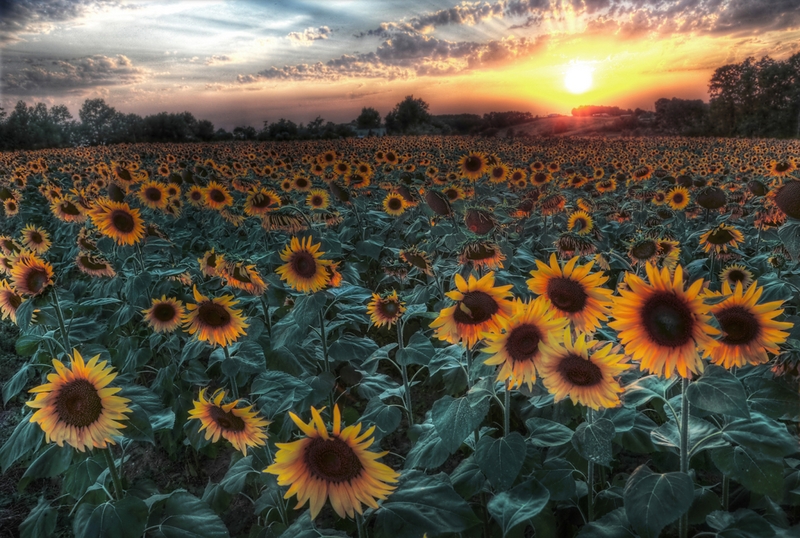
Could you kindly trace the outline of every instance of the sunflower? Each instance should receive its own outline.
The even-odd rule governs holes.
[[[594,264],[593,260],[584,266],[576,267],[579,257],[575,256],[561,269],[555,254],[551,254],[548,265],[536,259],[537,270],[531,272],[532,278],[527,280],[528,287],[534,294],[544,296],[553,307],[555,316],[568,318],[578,332],[592,332],[599,326],[601,321],[607,320],[611,303],[611,290],[601,287],[609,278],[600,272],[590,273]]]
[[[777,177],[783,177],[787,176],[797,169],[797,166],[793,160],[783,160],[781,161],[773,160],[767,165],[767,169],[770,176]]]
[[[75,263],[80,271],[90,276],[103,277],[113,277],[116,275],[115,271],[109,262],[98,255],[84,252],[79,252],[75,259]]]
[[[440,216],[448,216],[452,214],[452,209],[448,197],[442,193],[431,189],[425,191],[424,197],[427,204],[433,212]]]
[[[69,194],[61,198],[53,200],[50,207],[52,212],[60,221],[68,223],[76,222],[79,223],[85,222],[87,218],[87,213],[85,209],[73,199]]]
[[[644,265],[648,263],[654,263],[658,259],[659,251],[659,245],[654,239],[648,238],[641,238],[632,242],[629,248],[628,253],[633,265]]]
[[[379,328],[385,324],[388,328],[394,324],[406,310],[404,303],[400,301],[396,289],[392,293],[381,295],[373,293],[371,302],[367,305],[367,311],[374,325]]]
[[[202,191],[204,196],[204,201],[207,206],[212,209],[218,210],[233,204],[233,199],[226,187],[215,181],[211,181]]]
[[[245,329],[250,326],[246,323],[241,310],[230,308],[238,303],[231,294],[216,298],[208,298],[199,293],[195,285],[193,291],[196,304],[186,304],[188,311],[183,317],[182,322],[191,336],[197,333],[199,340],[208,342],[214,346],[218,345],[227,346],[246,334]]]
[[[165,333],[172,332],[180,326],[182,320],[186,314],[186,312],[182,302],[174,298],[168,298],[163,294],[161,299],[152,299],[152,304],[150,308],[142,311],[145,320],[156,333]]]
[[[723,269],[719,274],[721,281],[728,284],[731,288],[735,288],[739,282],[743,287],[748,288],[753,281],[753,275],[744,265],[736,264],[732,264]]]
[[[222,404],[226,393],[221,389],[216,390],[211,396],[209,400],[205,399],[206,388],[202,388],[199,394],[199,398],[193,402],[194,407],[189,412],[188,420],[197,419],[201,421],[200,432],[206,430],[205,439],[216,443],[221,436],[227,440],[246,457],[248,447],[264,446],[268,437],[265,428],[271,423],[258,416],[252,405],[245,407],[237,408],[238,399],[230,403]]]
[[[141,184],[138,194],[139,200],[146,206],[152,209],[163,209],[166,207],[168,200],[168,195],[165,186],[159,182],[154,180],[150,180]]]
[[[197,185],[192,185],[186,193],[186,197],[190,204],[195,207],[199,207],[202,206],[204,200],[203,189]]]
[[[796,219],[800,219],[800,181],[796,180],[788,180],[779,188],[769,192],[768,197],[780,210],[784,214],[789,217]]]
[[[502,331],[485,333],[483,337],[487,346],[481,351],[491,355],[484,363],[488,365],[501,365],[496,381],[503,382],[508,381],[510,389],[520,387],[524,382],[531,391],[536,378],[536,367],[543,358],[542,346],[546,344],[553,346],[562,338],[562,332],[569,322],[564,318],[555,318],[546,299],[540,297],[524,304],[520,299],[514,300],[511,317],[501,321]]]
[[[473,181],[475,181],[481,177],[486,171],[488,164],[485,153],[473,151],[468,154],[461,157],[459,164],[461,176]]]
[[[497,223],[496,219],[486,210],[475,208],[474,207],[469,209],[465,212],[464,221],[467,228],[473,233],[479,235],[485,235],[492,231],[496,227]]]
[[[620,403],[619,395],[623,391],[615,377],[631,367],[624,354],[612,353],[613,343],[608,343],[603,347],[595,340],[587,340],[587,335],[578,332],[573,343],[570,328],[563,331],[563,347],[559,344],[541,344],[543,357],[539,364],[539,372],[548,391],[553,395],[556,402],[569,397],[574,404],[580,404],[596,410],[617,407]]]
[[[406,210],[406,206],[405,199],[399,194],[391,191],[384,199],[382,204],[385,212],[389,215],[394,216],[401,216]]]
[[[663,239],[657,241],[659,252],[659,261],[662,267],[668,268],[672,272],[678,264],[681,250],[678,241]]]
[[[506,258],[497,244],[489,241],[474,241],[466,244],[462,250],[459,259],[460,264],[465,266],[470,265],[475,268],[481,267],[490,270],[503,269],[503,262]]]
[[[119,429],[125,427],[126,413],[130,412],[127,398],[115,396],[121,389],[107,387],[117,375],[111,367],[106,368],[107,361],[98,362],[100,355],[94,357],[86,364],[78,351],[74,350],[69,369],[59,361],[52,359],[56,372],[47,375],[48,383],[33,388],[29,392],[36,394],[35,399],[25,403],[36,410],[29,422],[38,423],[45,433],[47,442],[54,442],[63,447],[64,442],[82,452],[87,448],[106,448],[108,443],[116,444],[112,437],[121,435]]]
[[[47,262],[38,258],[35,254],[29,253],[24,253],[17,256],[10,271],[10,275],[13,287],[22,295],[35,297],[40,295],[46,291],[48,287],[53,285],[53,278],[54,274],[52,266]]]
[[[321,244],[312,245],[312,237],[306,237],[303,241],[294,236],[280,255],[285,264],[277,268],[276,272],[292,289],[305,293],[319,291],[329,284],[329,276],[325,268],[333,262],[320,258],[325,252],[318,252]]]
[[[26,300],[5,280],[0,280],[0,319],[4,319],[8,318],[14,323],[16,323],[16,313],[20,305]]]
[[[215,252],[215,248],[213,248],[209,251],[206,251],[202,257],[198,259],[198,264],[199,262],[201,273],[205,276],[209,278],[222,275],[221,271],[225,264],[225,260],[223,255]]]
[[[757,286],[757,282],[745,289],[741,282],[736,282],[734,292],[727,281],[723,283],[722,293],[709,292],[709,296],[716,297],[729,296],[724,300],[710,307],[710,311],[716,319],[723,335],[718,341],[718,345],[710,350],[711,362],[725,368],[740,367],[750,364],[754,365],[768,362],[768,352],[776,355],[779,351],[779,345],[785,342],[789,334],[782,329],[792,329],[793,323],[781,322],[773,320],[784,311],[781,308],[783,301],[776,301],[757,305],[764,289]]]
[[[19,213],[19,205],[16,199],[10,198],[3,202],[4,209],[6,217],[13,217]]]
[[[311,189],[306,198],[306,204],[313,209],[318,210],[323,210],[328,208],[330,203],[330,196],[324,189]]]
[[[489,167],[489,178],[491,182],[497,184],[505,182],[508,177],[509,177],[510,171],[509,167],[503,163],[499,162]]]
[[[464,189],[457,185],[449,186],[443,190],[443,193],[451,203],[461,199],[464,199],[465,196]]]
[[[89,213],[94,224],[102,234],[114,239],[118,245],[132,245],[140,241],[144,235],[144,224],[138,209],[131,209],[127,203],[115,202],[106,199],[97,201]]]
[[[586,235],[590,233],[594,227],[593,220],[587,212],[581,210],[573,212],[569,217],[567,225],[568,230],[579,235]]]
[[[688,190],[682,186],[678,186],[667,192],[666,201],[673,210],[682,210],[689,204],[690,198]]]
[[[399,258],[403,261],[414,267],[429,276],[434,276],[433,267],[427,253],[421,250],[416,245],[408,249],[399,250]]]
[[[701,235],[699,240],[705,252],[710,254],[713,251],[717,256],[722,252],[727,252],[729,247],[736,248],[740,243],[744,241],[744,237],[742,233],[734,227],[722,223]]]
[[[232,263],[228,262],[222,266],[221,275],[225,280],[226,285],[242,290],[254,296],[261,296],[266,290],[267,286],[254,264],[248,265],[243,262]]]
[[[341,517],[355,517],[355,513],[363,514],[363,504],[377,510],[377,500],[385,500],[397,486],[390,485],[398,482],[399,474],[386,465],[375,461],[389,452],[374,453],[367,450],[373,443],[374,425],[361,434],[362,424],[358,423],[342,429],[340,408],[335,404],[333,411],[333,426],[330,434],[317,409],[311,407],[312,421],[307,424],[290,411],[289,416],[305,435],[302,439],[289,443],[276,443],[278,450],[275,456],[275,462],[263,471],[275,475],[280,486],[291,486],[283,497],[287,499],[297,494],[298,508],[303,507],[309,500],[312,521],[318,515],[326,500],[330,499],[334,511]]]
[[[616,179],[612,178],[607,178],[596,182],[594,185],[596,190],[601,193],[614,192],[617,188],[617,184]]]
[[[448,292],[447,296],[457,303],[452,306],[443,308],[436,319],[429,326],[436,329],[435,336],[452,344],[456,344],[462,341],[466,347],[471,348],[483,337],[483,333],[500,331],[502,320],[510,316],[514,305],[509,298],[512,285],[494,287],[495,276],[493,272],[489,272],[479,280],[470,274],[468,282],[459,274],[455,275],[456,290]]]
[[[22,248],[16,241],[11,238],[7,236],[0,236],[0,252],[9,257],[14,257],[21,252]]]
[[[36,226],[32,224],[28,224],[21,232],[21,243],[26,249],[37,254],[42,254],[46,252],[51,245],[50,238],[48,232],[42,228]]]
[[[639,277],[631,273],[626,273],[625,282],[627,288],[620,291],[621,297],[615,297],[613,309],[615,320],[608,324],[618,332],[620,341],[625,347],[625,351],[636,360],[641,361],[640,368],[666,378],[672,377],[676,370],[680,376],[685,378],[703,371],[703,363],[699,351],[706,355],[717,343],[710,337],[720,332],[709,324],[708,306],[699,295],[703,285],[703,279],[696,280],[688,289],[684,290],[683,269],[679,264],[672,277],[666,268],[659,270],[650,263],[646,267],[649,284]]]

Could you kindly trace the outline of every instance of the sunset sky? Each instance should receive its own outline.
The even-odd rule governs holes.
[[[707,98],[707,85],[714,68],[753,56],[783,59],[800,50],[800,0],[510,0],[455,3],[451,0],[364,0],[240,1],[191,0],[164,2],[144,0],[0,0],[0,104],[8,109],[18,100],[67,105],[75,116],[85,98],[101,97],[120,111],[141,114],[187,110],[224,128],[285,118],[304,123],[318,116],[337,122],[353,120],[364,106],[374,106],[384,115],[407,94],[426,100],[433,114],[519,110],[537,114],[568,113],[575,105],[592,104],[651,109],[658,97]],[[592,88],[579,95],[566,90],[564,76],[575,65],[592,74]]]

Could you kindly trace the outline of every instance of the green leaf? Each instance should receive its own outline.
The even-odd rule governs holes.
[[[662,474],[654,473],[645,465],[641,465],[634,472],[627,481],[624,492],[624,506],[627,518],[632,526],[642,538],[658,538],[663,528],[679,518],[688,511],[692,503],[694,490],[692,479],[686,473],[676,472]]]
[[[524,423],[531,434],[527,441],[537,447],[550,447],[563,445],[571,441],[574,433],[569,427],[557,422],[542,418],[531,418]]]
[[[711,412],[738,417],[749,418],[750,414],[747,405],[747,395],[743,385],[735,376],[722,367],[709,364],[701,377],[690,384],[687,390],[687,396],[691,405]]]
[[[376,427],[374,435],[376,441],[393,432],[398,428],[402,419],[402,413],[399,407],[387,405],[378,397],[373,397],[369,402],[364,412],[361,416],[361,420],[367,428],[372,424]]]
[[[221,515],[230,505],[233,498],[232,494],[226,491],[222,485],[218,483],[213,483],[209,481],[203,493],[202,501],[209,505],[214,512]]]
[[[467,396],[455,399],[447,395],[435,402],[431,411],[432,421],[443,443],[444,448],[450,453],[455,452],[461,445],[466,437],[479,427],[489,410],[489,400],[481,398],[469,393]]]
[[[249,373],[260,373],[267,370],[265,353],[262,347],[257,342],[251,341],[243,341],[237,347],[235,352],[231,356],[231,360],[235,361],[238,365],[239,371]]]
[[[43,339],[42,335],[30,334],[23,334],[15,341],[15,348],[18,355],[24,357],[32,356],[38,350],[39,346]]]
[[[29,483],[33,480],[41,478],[48,478],[60,475],[69,468],[71,462],[74,449],[70,446],[59,447],[56,443],[51,443],[45,447],[41,453],[28,467],[18,484],[18,490],[23,491]]]
[[[58,511],[50,505],[50,501],[47,501],[43,495],[38,500],[37,506],[34,507],[26,518],[19,526],[20,538],[40,538],[53,536],[57,521]]]
[[[752,411],[756,411],[775,419],[780,419],[784,417],[793,418],[800,416],[800,392],[791,389],[778,382],[758,377],[748,377],[744,381],[746,387],[750,393],[748,397],[748,402]]]
[[[416,332],[411,337],[407,346],[402,350],[398,350],[396,357],[398,364],[417,364],[427,366],[436,352],[429,338],[425,336],[422,332]]]
[[[147,526],[156,528],[150,531],[157,538],[228,538],[229,534],[225,525],[207,504],[196,497],[183,490],[177,490],[164,499],[161,495],[151,503],[150,514]]]
[[[309,510],[305,510],[305,512],[284,531],[280,534],[280,538],[314,538],[337,537],[347,538],[348,534],[335,529],[318,527],[311,519]],[[265,535],[271,537],[275,535],[271,534]]]
[[[588,460],[605,466],[609,465],[612,459],[611,443],[615,435],[615,429],[613,424],[610,420],[601,418],[596,420],[591,424],[585,422],[580,424],[577,428],[572,439],[572,444],[581,456]]]
[[[329,348],[329,355],[332,360],[339,362],[347,362],[355,360],[362,361],[368,358],[378,349],[378,345],[370,338],[360,337],[347,332],[331,344]]]
[[[573,498],[576,494],[576,484],[573,474],[575,470],[572,465],[566,460],[559,458],[555,458],[545,462],[543,468],[534,473],[534,477],[547,488],[550,493],[550,499],[556,501],[563,501]]]
[[[33,413],[29,411],[17,425],[9,438],[0,448],[0,462],[3,474],[14,463],[24,455],[31,454],[37,450],[44,436],[44,434],[38,423],[31,423],[30,419]]]
[[[768,521],[754,511],[747,509],[740,509],[733,513],[722,511],[717,511],[713,512],[706,517],[706,523],[712,528],[717,531],[717,535],[721,538],[769,538],[775,536],[775,530],[769,525]]]
[[[89,487],[96,483],[98,477],[106,470],[106,466],[104,458],[101,454],[94,454],[89,453],[84,455],[84,459],[72,465],[64,474],[64,491],[68,493],[79,500],[86,492]]]
[[[30,325],[31,320],[35,307],[34,300],[24,300],[16,312],[17,324],[22,332],[23,331],[27,330]]]
[[[233,494],[237,494],[243,491],[248,477],[254,475],[259,476],[262,470],[254,468],[253,463],[253,455],[242,458],[235,462],[229,469],[225,476],[220,483],[226,492]]]
[[[479,519],[475,515],[469,505],[453,488],[445,474],[429,476],[420,471],[413,470],[404,472],[396,489],[381,506],[375,516],[375,538],[418,538],[424,533],[434,536],[440,534],[461,532],[479,523]]]
[[[407,455],[404,464],[405,469],[417,468],[430,469],[441,466],[447,459],[451,453],[445,446],[435,427],[429,423],[423,423],[412,428],[422,432],[414,445]]]
[[[626,516],[624,508],[618,508],[606,514],[596,521],[583,526],[577,536],[577,538],[640,538],[632,530]]]
[[[720,448],[711,451],[712,460],[719,470],[755,493],[767,495],[774,499],[781,499],[783,492],[783,462],[765,458],[761,455],[741,446]]]
[[[293,408],[295,404],[308,396],[313,390],[311,386],[296,377],[284,372],[273,370],[259,374],[252,383],[251,394],[258,395],[259,407],[266,416],[273,416]]]
[[[357,242],[355,250],[359,256],[366,256],[374,259],[379,260],[384,243],[383,239],[379,236],[375,238]]]
[[[128,496],[113,503],[107,502],[94,507],[88,504],[84,504],[79,507],[80,516],[76,516],[74,523],[75,534],[79,538],[116,537],[125,538],[140,538],[145,531],[148,511],[146,504],[138,497]]]
[[[2,392],[4,405],[8,403],[8,401],[19,393],[28,383],[31,366],[26,363],[3,385]]]
[[[709,487],[697,487],[694,492],[694,496],[692,505],[689,511],[689,523],[693,525],[701,524],[705,522],[708,515],[712,512],[721,509],[721,501],[718,495]]]
[[[131,402],[128,406],[131,411],[127,416],[129,418],[124,422],[125,428],[121,431],[126,438],[138,441],[145,441],[155,445],[154,436],[149,416],[138,404]]]
[[[645,404],[654,398],[658,398],[667,399],[667,393],[672,386],[677,382],[675,378],[669,379],[663,379],[658,376],[652,375],[643,377],[624,387],[625,389],[622,397],[626,407],[638,407]]]
[[[549,501],[550,495],[548,490],[535,479],[529,479],[510,490],[494,496],[487,505],[488,511],[501,527],[504,538],[515,528],[529,522],[542,511]]]
[[[496,440],[489,436],[482,437],[478,442],[475,453],[475,459],[479,467],[495,489],[504,490],[511,486],[521,470],[526,455],[526,444],[522,435],[517,432],[512,433]]]
[[[481,491],[487,479],[476,462],[474,457],[470,456],[461,462],[450,475],[451,480],[454,488],[463,498],[469,499]]]
[[[714,425],[707,421],[690,415],[689,420],[689,448],[692,455],[707,449],[723,447],[729,444],[723,437],[721,430]],[[670,447],[674,449],[679,449],[680,445],[680,436],[676,420],[670,420],[651,432],[651,439],[657,444]]]
[[[319,316],[322,309],[326,305],[327,298],[324,293],[314,293],[301,296],[296,299],[292,312],[296,327],[301,331],[306,332],[310,325],[318,328],[319,322]]]
[[[733,421],[723,428],[723,436],[729,441],[746,447],[753,452],[772,458],[782,458],[798,451],[796,438],[788,432],[786,425],[759,413],[754,412],[751,419],[742,419]]]

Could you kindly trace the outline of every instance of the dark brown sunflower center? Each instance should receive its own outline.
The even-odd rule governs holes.
[[[580,312],[584,309],[587,299],[587,295],[583,286],[578,282],[569,278],[563,277],[558,277],[549,279],[547,287],[547,297],[558,309],[570,313]]]
[[[470,156],[465,159],[464,164],[464,168],[469,172],[474,173],[480,171],[483,165],[483,162],[481,158],[476,156]]]
[[[190,194],[190,198],[193,200],[198,201],[202,199],[202,193],[199,191],[192,191]]]
[[[466,256],[469,260],[478,261],[484,260],[492,258],[497,254],[494,248],[481,243],[467,250],[467,256]]]
[[[346,442],[336,437],[326,440],[321,437],[314,437],[307,446],[304,455],[304,461],[309,472],[316,477],[326,482],[338,483],[350,481],[360,476],[364,468],[358,456]]]
[[[385,317],[394,319],[398,315],[399,309],[399,304],[394,300],[384,299],[378,302],[378,309]]]
[[[258,193],[253,198],[253,206],[257,208],[264,208],[268,207],[274,203],[271,196]]]
[[[133,217],[129,212],[122,210],[113,210],[110,215],[110,219],[112,224],[116,230],[122,233],[129,233],[133,231],[135,227],[135,222]]]
[[[225,195],[221,190],[217,189],[213,189],[209,191],[209,198],[213,201],[217,203],[221,203],[225,201]]]
[[[25,280],[26,288],[30,293],[35,295],[40,293],[49,283],[49,277],[46,271],[40,268],[31,268],[26,276]]]
[[[291,259],[291,267],[294,273],[305,279],[309,279],[315,275],[317,271],[317,264],[315,258],[311,253],[304,251],[298,251],[300,252],[295,252]]]
[[[401,209],[402,207],[402,200],[399,198],[393,198],[395,197],[388,199],[387,206],[388,206],[390,210],[396,211]]]
[[[308,186],[308,181],[304,178],[297,178],[295,181],[296,186],[300,188],[304,188]]]
[[[208,413],[212,420],[216,423],[218,427],[224,430],[242,432],[245,428],[245,422],[238,416],[230,412],[224,411],[221,407],[215,406],[209,406]]]
[[[60,206],[61,210],[64,214],[71,215],[79,215],[80,212],[76,205],[68,201],[64,201]]]
[[[787,162],[778,162],[780,163],[776,163],[774,170],[777,172],[784,172],[790,169],[791,165]]]
[[[511,330],[506,342],[505,347],[512,360],[516,362],[521,362],[530,361],[538,353],[538,345],[541,340],[541,333],[535,325],[531,324],[523,324]]]
[[[499,306],[492,296],[482,291],[472,291],[464,294],[464,298],[457,303],[454,313],[454,319],[461,324],[477,325],[489,320],[499,310]]]
[[[684,201],[684,197],[682,193],[677,193],[672,196],[672,199],[673,203],[678,204],[682,203]]]
[[[405,260],[410,264],[420,269],[427,269],[428,265],[427,260],[422,256],[417,254],[413,254],[405,253]]]
[[[694,318],[688,305],[674,293],[668,292],[659,292],[650,297],[641,308],[641,315],[645,331],[650,340],[661,346],[670,347],[680,347],[691,340],[694,326]]]
[[[711,233],[707,239],[709,243],[716,245],[721,245],[729,243],[735,239],[733,234],[729,230],[722,228],[715,231]]]
[[[539,172],[534,175],[533,179],[535,183],[542,183],[546,182],[547,176],[548,175],[542,172]]]
[[[102,402],[94,385],[86,379],[76,379],[63,385],[56,396],[55,407],[59,420],[70,426],[79,428],[89,426],[97,421],[101,415],[103,410]]]
[[[573,385],[581,387],[587,387],[599,384],[602,380],[602,372],[600,368],[592,362],[578,355],[571,354],[560,359],[557,369],[560,375],[566,380]]]
[[[324,204],[324,200],[321,196],[317,195],[314,195],[311,200],[312,204],[312,206],[321,206]]]
[[[502,168],[500,167],[496,167],[492,169],[492,173],[491,175],[496,178],[501,178],[504,176],[505,172],[506,171]]]
[[[0,295],[0,299],[8,304],[14,313],[22,303],[22,298],[18,295],[14,293],[8,293],[8,292],[1,296]]]
[[[222,305],[209,301],[205,301],[198,306],[198,319],[205,325],[213,327],[225,327],[231,323],[231,316],[227,309]]]
[[[725,335],[721,341],[729,345],[746,345],[753,341],[760,333],[760,324],[752,312],[740,306],[726,308],[715,314],[721,328]]]
[[[90,256],[81,256],[79,262],[84,268],[91,270],[103,270],[107,268],[107,264],[94,258]]]
[[[154,307],[153,311],[153,315],[158,321],[163,322],[167,322],[171,321],[175,319],[177,313],[175,307],[170,303],[159,303]]]
[[[729,271],[728,275],[728,279],[732,282],[744,282],[747,276],[743,271],[737,269]]]
[[[467,213],[466,222],[469,229],[476,234],[483,235],[492,230],[494,226],[492,220],[487,215],[480,211],[471,211]]]
[[[145,197],[150,201],[157,202],[162,199],[162,194],[161,190],[155,187],[150,187],[145,190]]]
[[[29,237],[29,241],[34,244],[38,245],[44,242],[42,235],[38,232],[34,231],[30,233]]]
[[[631,250],[633,257],[639,260],[645,260],[649,259],[654,256],[657,252],[657,245],[652,241],[645,241],[635,244]]]

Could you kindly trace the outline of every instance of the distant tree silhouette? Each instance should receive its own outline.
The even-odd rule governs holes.
[[[431,117],[428,111],[430,105],[420,98],[414,99],[413,95],[409,95],[402,101],[395,106],[393,110],[389,112],[385,118],[386,127],[388,132],[397,133],[424,132],[426,127],[430,127]]]
[[[375,108],[369,107],[364,107],[356,120],[356,123],[359,129],[378,129],[381,125],[381,117],[379,112]]]

